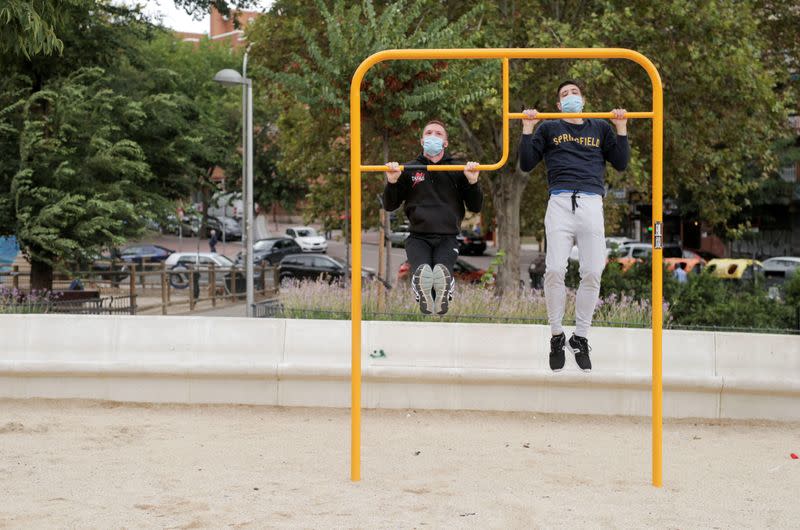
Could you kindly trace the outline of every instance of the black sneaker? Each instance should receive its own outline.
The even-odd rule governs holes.
[[[453,285],[453,280],[447,268],[440,264],[436,264],[432,270],[433,276],[433,287],[435,291],[434,308],[434,312],[439,315],[447,313],[449,306],[449,302],[452,300],[451,293]]]
[[[592,368],[589,352],[592,351],[587,339],[573,334],[573,336],[569,339],[568,344],[571,351],[575,356],[575,359],[580,369],[586,372],[590,372]]]
[[[551,337],[550,344],[550,352],[549,361],[551,370],[555,372],[561,371],[564,367],[565,363],[565,354],[564,350],[566,338],[563,332],[561,334]]]
[[[412,276],[411,285],[422,313],[428,315],[432,313],[432,309],[434,305],[434,301],[432,292],[433,282],[433,272],[431,268],[428,264],[423,264],[418,267]]]

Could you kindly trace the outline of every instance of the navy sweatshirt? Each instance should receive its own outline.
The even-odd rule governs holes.
[[[609,161],[615,169],[621,171],[626,168],[630,157],[630,151],[627,136],[617,135],[607,120],[585,119],[582,124],[572,124],[562,120],[543,121],[532,135],[522,135],[519,149],[520,167],[523,171],[531,171],[543,158],[546,165],[549,190],[575,190],[595,193],[601,195],[605,194],[604,176],[605,172],[605,162]]]
[[[461,222],[465,214],[465,207],[473,212],[480,212],[483,201],[483,195],[479,183],[470,184],[462,171],[440,171],[430,172],[424,169],[412,170],[404,169],[395,184],[386,183],[383,196],[385,211],[395,211],[405,200],[405,214],[409,221],[411,233],[426,234],[457,235],[460,231]],[[453,159],[447,154],[436,164],[420,154],[417,159],[404,163],[403,165],[455,165],[464,163]]]

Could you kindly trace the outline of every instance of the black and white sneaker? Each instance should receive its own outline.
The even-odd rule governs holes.
[[[411,286],[422,313],[428,315],[432,313],[434,302],[432,291],[434,280],[434,276],[431,267],[427,264],[423,264],[418,267],[412,276]]]
[[[439,315],[446,314],[449,308],[449,303],[452,299],[450,295],[454,284],[453,280],[447,268],[440,264],[436,264],[433,269],[433,287],[435,291],[434,308],[434,312]]]
[[[550,344],[550,352],[549,361],[551,370],[555,372],[561,371],[564,367],[565,363],[565,350],[564,352],[566,338],[563,332],[561,334],[551,337]]]
[[[573,334],[573,336],[568,340],[568,345],[572,353],[574,354],[576,362],[581,370],[585,372],[590,372],[592,368],[591,362],[589,354],[591,348],[588,342],[588,339]]]

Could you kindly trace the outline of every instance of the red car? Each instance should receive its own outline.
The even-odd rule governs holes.
[[[458,282],[471,283],[479,283],[486,271],[458,258],[454,266],[454,276]],[[403,281],[409,281],[411,275],[409,262],[405,260],[398,270],[397,279],[398,284]]]

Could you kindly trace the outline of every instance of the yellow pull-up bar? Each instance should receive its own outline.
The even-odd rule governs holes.
[[[365,59],[354,73],[350,93],[351,155],[351,230],[353,254],[352,271],[360,271],[362,266],[361,245],[361,173],[387,171],[387,165],[361,165],[361,85],[366,72],[377,63],[390,60],[497,59],[502,60],[502,106],[503,148],[501,160],[494,164],[478,166],[478,170],[490,171],[499,169],[506,164],[509,153],[509,119],[527,119],[524,113],[509,113],[509,59],[628,59],[641,65],[648,73],[652,86],[652,110],[647,112],[630,112],[625,114],[625,118],[645,118],[653,120],[652,149],[652,216],[654,227],[653,237],[652,276],[652,484],[659,488],[662,484],[662,301],[663,233],[662,205],[663,197],[662,167],[663,151],[663,92],[659,72],[648,58],[633,50],[618,48],[534,48],[526,49],[504,48],[488,49],[402,49],[381,51]],[[351,481],[360,480],[361,376],[361,274],[351,274],[351,316],[352,322],[351,363]],[[573,118],[612,118],[611,112],[591,113],[537,113],[536,120]],[[455,171],[464,169],[465,165],[431,165],[426,168],[432,171]]]

